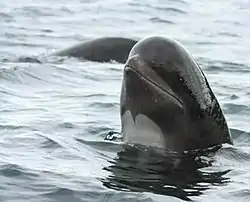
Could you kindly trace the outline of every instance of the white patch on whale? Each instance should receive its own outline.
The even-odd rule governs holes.
[[[136,143],[148,146],[158,147],[165,148],[165,140],[162,132],[160,128],[150,119],[145,115],[143,114],[139,114],[135,117],[135,121],[134,121],[130,111],[126,111],[121,118],[122,122],[123,133],[124,137],[124,141],[127,142]]]

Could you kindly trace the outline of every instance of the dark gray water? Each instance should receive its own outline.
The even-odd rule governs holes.
[[[250,2],[246,0],[220,0],[216,1],[172,0],[161,1],[103,0],[74,0],[70,1],[62,0],[53,1],[45,0],[1,0],[0,5],[0,162],[0,201],[32,201],[36,202],[65,201],[75,202],[118,201],[213,201],[250,201],[250,195],[250,107],[250,31],[249,26]],[[198,61],[205,73],[222,107],[231,130],[235,143],[233,147],[226,145],[215,154],[205,155],[194,161],[193,156],[185,157],[169,154],[165,156],[149,149],[125,146],[118,141],[108,141],[104,140],[108,133],[120,132],[119,107],[119,97],[123,65],[114,63],[103,63],[91,62],[70,58],[45,58],[48,53],[65,48],[85,40],[105,36],[120,36],[138,39],[153,35],[170,36],[180,41]],[[41,64],[34,60],[39,59]],[[25,58],[30,56],[33,60]]]

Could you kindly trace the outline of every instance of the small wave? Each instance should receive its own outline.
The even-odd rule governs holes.
[[[239,147],[240,148],[238,148],[234,146],[229,146],[227,147],[222,147],[216,154],[216,158],[218,159],[215,164],[216,165],[221,165],[223,161],[223,163],[224,167],[231,168],[232,168],[232,165],[235,170],[235,166],[233,165],[240,166],[241,164],[248,163],[250,160],[250,153],[245,152],[244,150]],[[228,166],[225,166],[226,165]]]
[[[4,68],[0,69],[0,79],[2,79],[13,84],[22,84],[28,86],[31,90],[34,85],[34,84],[38,82],[39,83],[48,84],[47,78],[43,75],[43,72],[40,72],[40,68],[41,68],[40,64],[34,64],[27,66],[26,64],[23,66],[22,67],[20,62],[19,65],[21,66],[12,66],[9,68]],[[1,86],[5,92],[6,93],[12,92],[12,89],[14,92],[17,91],[19,90],[16,88],[11,89],[11,86],[13,86],[13,85],[9,86],[7,82],[6,85]],[[32,82],[32,86],[31,84]]]
[[[176,2],[184,4],[188,4],[189,3],[184,0],[168,0],[168,1],[173,2],[177,3]]]
[[[38,48],[36,47],[40,48],[42,47],[47,48],[47,46],[43,44],[27,43],[21,42],[15,41],[17,42],[13,41],[8,41],[4,40],[6,41],[0,41],[1,45],[3,45],[11,47],[17,47],[19,46],[23,48],[24,47],[25,47]]]
[[[53,149],[62,148],[62,147],[59,143],[54,140],[51,139],[47,137],[45,141],[40,144],[41,149],[42,148]]]
[[[232,114],[236,114],[244,112],[249,111],[249,107],[245,105],[235,104],[229,103],[227,103],[223,105],[223,111],[224,109],[225,113]]]
[[[248,188],[238,188],[238,190],[232,191],[230,193],[230,197],[237,197],[236,201],[243,201],[241,200],[246,201],[244,200],[248,201],[249,201],[250,195],[250,189]]]
[[[75,125],[72,123],[67,122],[57,125],[61,128],[75,128]]]
[[[154,4],[142,3],[143,2],[137,3],[138,2],[129,3],[129,5],[139,7],[149,8],[159,11],[164,11],[169,13],[178,14],[186,14],[187,12],[181,9],[179,5],[178,8],[174,7],[169,7],[165,5],[169,5],[166,0],[166,4],[157,4],[159,3]],[[186,1],[176,0],[177,1],[169,0],[175,3],[180,3],[184,5],[185,4],[186,6]]]
[[[6,164],[1,166],[0,167],[0,171],[1,175],[5,176],[6,177],[11,177],[18,178],[16,177],[25,178],[31,178],[38,177],[39,175],[32,172],[27,172],[29,171],[24,168],[18,165],[14,164]]]
[[[36,7],[25,6],[21,8],[17,8],[13,11],[19,14],[20,15],[24,16],[28,16],[37,18],[41,16],[57,16],[58,12],[55,12],[55,10],[49,7],[46,8]]]
[[[119,104],[117,103],[109,103],[97,102],[93,102],[89,104],[89,107],[100,108],[115,108],[119,106]]]
[[[234,27],[238,26],[242,26],[244,25],[240,22],[236,20],[227,20],[221,19],[217,19],[214,21],[215,23],[224,24],[224,25],[227,24],[234,26]]]
[[[235,72],[239,73],[248,72],[249,74],[250,70],[250,69],[248,65],[244,64],[237,63],[233,62],[221,61],[217,60],[210,60],[206,58],[198,58],[198,63],[202,64],[202,65],[206,71],[210,71],[215,73],[228,72]]]
[[[236,143],[238,147],[239,146],[246,146],[246,142],[250,142],[250,133],[242,130],[236,129],[231,128],[230,130],[232,135],[232,137]]]
[[[234,33],[224,32],[220,32],[217,34],[224,36],[228,36],[238,38],[242,37],[239,35]]]
[[[176,14],[187,14],[187,12],[178,8],[170,7],[154,7],[158,10],[161,10],[166,12],[170,12]]]
[[[171,25],[175,24],[175,23],[169,20],[167,20],[157,17],[152,17],[154,18],[150,18],[149,20],[154,23],[158,23],[171,24]]]
[[[62,145],[56,140],[48,136],[42,134],[38,134],[39,136],[45,139],[44,141],[40,143],[40,147],[43,148],[52,149],[63,148],[63,145]]]
[[[131,193],[130,195],[129,193],[130,197],[124,197],[122,193],[120,197],[117,197],[119,196],[113,197],[114,193],[110,193],[110,192],[107,193],[101,189],[96,187],[91,187],[92,190],[77,190],[71,188],[61,187],[57,186],[59,187],[53,188],[50,192],[41,195],[45,198],[53,199],[56,201],[72,201],[76,202],[80,201],[89,202],[112,202],[121,201],[126,202],[135,201],[133,200],[127,199],[131,197]],[[86,189],[86,185],[85,184],[85,189]]]
[[[61,197],[63,198],[68,196],[69,197],[70,197],[72,201],[72,198],[71,198],[74,194],[74,191],[70,189],[66,188],[62,188],[56,187],[58,188],[54,188],[54,190],[49,193],[43,194],[45,196],[51,196],[49,197],[54,196],[56,196],[61,198]]]
[[[217,45],[218,43],[217,42],[209,41],[197,41],[196,44],[199,45]]]
[[[108,95],[99,93],[96,93],[92,94],[84,95],[85,98],[98,97],[108,97],[106,96]]]
[[[56,187],[46,191],[48,193],[39,194],[44,198],[48,198],[53,199],[57,201],[82,201],[83,193],[82,195],[80,191],[76,191],[70,188],[60,187]]]
[[[235,100],[239,98],[240,97],[234,94],[230,96],[231,101],[232,100]]]
[[[34,130],[36,129],[33,129],[27,126],[19,125],[0,125],[0,130],[5,130],[3,129],[12,130],[16,130],[23,129]]]
[[[52,33],[55,32],[51,29],[40,29],[41,32],[48,33]]]
[[[22,80],[17,72],[16,74],[16,71],[19,71],[17,67],[11,67],[13,68],[6,69],[4,68],[0,69],[0,79],[2,79],[8,81],[13,81],[11,82],[16,83],[21,84],[22,82]],[[11,93],[13,92],[9,91],[9,87],[7,91],[6,88],[4,91],[0,90],[4,93],[13,94]]]
[[[12,15],[7,14],[3,12],[0,12],[0,17],[2,21],[3,19],[3,21],[8,23],[13,21],[13,19],[14,19]]]

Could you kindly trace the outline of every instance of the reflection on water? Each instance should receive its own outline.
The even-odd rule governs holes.
[[[173,196],[183,200],[190,201],[190,197],[200,195],[212,185],[215,186],[221,185],[229,182],[229,178],[223,176],[231,170],[212,172],[203,171],[200,169],[210,166],[213,161],[211,157],[218,148],[213,148],[209,150],[201,152],[195,151],[191,153],[181,154],[150,148],[145,149],[143,146],[134,146],[124,145],[123,150],[119,152],[117,157],[110,166],[103,168],[111,173],[107,178],[102,180],[103,185],[111,189],[128,191],[145,192],[152,192],[158,194]]]

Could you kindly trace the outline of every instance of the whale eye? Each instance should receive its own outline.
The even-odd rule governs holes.
[[[154,64],[152,67],[153,70],[156,70],[157,68]]]
[[[162,68],[164,68],[164,64],[158,63],[160,64],[152,63],[150,65],[153,70],[158,70]]]

